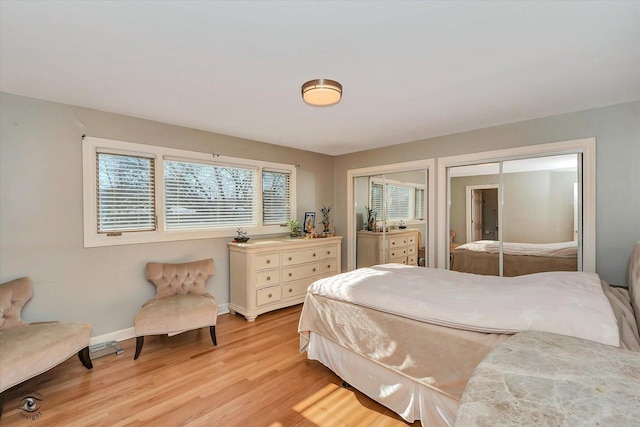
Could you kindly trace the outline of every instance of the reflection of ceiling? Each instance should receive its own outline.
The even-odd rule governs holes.
[[[503,164],[503,173],[527,172],[548,170],[561,171],[577,171],[577,155],[572,154],[562,155],[543,157],[515,160],[505,161]],[[454,167],[450,168],[450,177],[456,177],[486,175],[493,175],[499,173],[499,163],[485,163],[483,164]]]

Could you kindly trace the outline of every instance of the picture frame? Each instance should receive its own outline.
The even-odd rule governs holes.
[[[377,216],[377,212],[371,210],[368,223],[368,230],[371,231],[377,231],[376,228]]]
[[[315,230],[315,219],[316,213],[314,212],[305,212],[304,223],[304,228],[303,228],[305,233],[310,233],[314,228]]]

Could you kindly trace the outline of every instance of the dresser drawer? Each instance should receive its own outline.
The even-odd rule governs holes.
[[[387,247],[390,248],[405,246],[407,245],[407,242],[408,238],[406,237],[392,237],[387,239]]]
[[[273,269],[271,270],[266,270],[260,271],[256,273],[256,286],[261,287],[278,284],[280,281],[280,269]]]
[[[320,259],[335,258],[337,257],[337,247],[335,246],[326,246],[328,247],[323,247],[319,249],[320,255]]]
[[[417,252],[417,247],[414,245],[409,244],[411,245],[407,246],[407,254],[409,255],[416,254]]]
[[[392,258],[387,262],[391,263],[395,263],[407,265],[407,257],[400,257],[398,258]]]
[[[261,288],[256,291],[256,305],[258,306],[262,305],[281,300],[282,299],[281,288],[280,286],[270,286],[272,287]]]
[[[411,245],[415,244],[417,240],[417,236],[413,235],[411,235],[407,237],[407,242],[410,246]]]
[[[324,274],[330,272],[337,272],[338,264],[338,263],[337,259],[333,258],[334,259],[329,259],[323,260],[319,262],[319,270],[321,274]]]
[[[407,253],[407,248],[405,247],[400,247],[398,248],[392,248],[388,249],[387,253],[387,257],[390,259],[401,257],[406,257]]]
[[[319,274],[319,266],[318,262],[296,266],[286,267],[282,269],[282,282],[289,282],[309,277],[315,276]]]
[[[417,256],[415,255],[411,255],[407,257],[407,264],[410,265],[418,265],[417,258]]]
[[[305,294],[312,280],[305,280],[301,281],[287,283],[282,285],[282,298],[284,299],[288,298],[295,297]]]
[[[282,265],[284,266],[300,264],[313,261],[316,261],[320,259],[320,248],[315,248],[311,249],[291,251],[282,253]]]
[[[277,253],[272,253],[268,254],[261,254],[255,256],[256,270],[260,270],[272,268],[276,268],[280,266],[280,255]]]

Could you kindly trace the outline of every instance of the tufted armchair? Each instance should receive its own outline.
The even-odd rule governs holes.
[[[21,320],[21,312],[24,305],[31,299],[33,292],[33,285],[29,278],[24,277],[0,284],[0,415],[2,411],[2,403],[4,399],[4,391],[44,372],[56,366],[77,353],[83,365],[88,369],[92,369],[92,363],[89,356],[89,346],[91,331],[91,325],[87,323],[73,323],[45,322],[29,323]]]
[[[214,262],[212,258],[198,261],[180,264],[148,263],[146,269],[146,278],[156,286],[156,296],[145,303],[134,318],[134,326],[136,338],[136,349],[134,360],[138,358],[144,343],[144,336],[165,334],[174,335],[189,330],[197,329],[208,326],[213,344],[217,345],[215,331],[218,309],[215,299],[205,290],[205,283],[214,274]]]

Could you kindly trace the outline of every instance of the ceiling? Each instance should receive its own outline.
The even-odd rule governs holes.
[[[333,155],[341,154],[491,126],[640,99],[640,1],[575,2],[301,1],[296,2],[118,1],[4,1],[0,2],[0,90],[13,93]],[[305,105],[300,96],[301,84],[317,77],[337,80],[345,87],[342,101],[333,107],[318,108]]]

